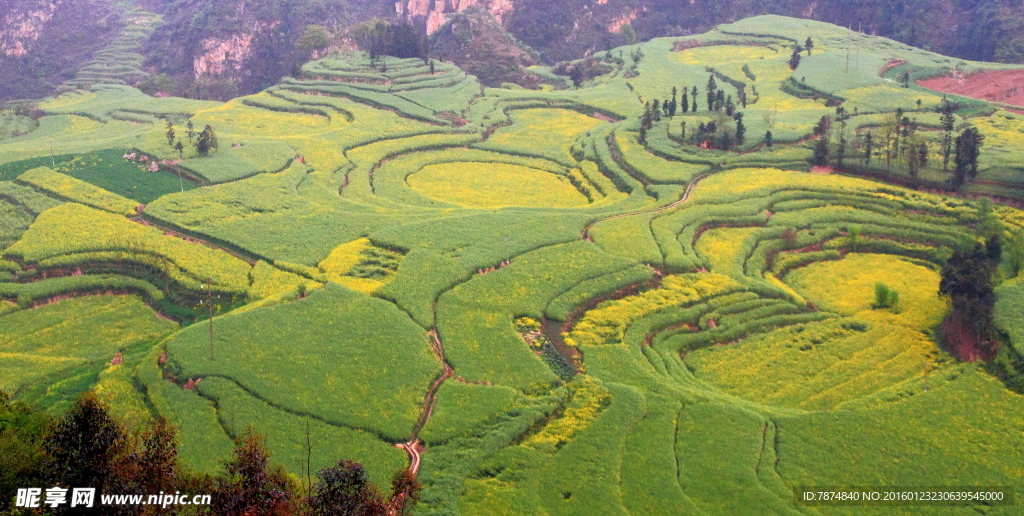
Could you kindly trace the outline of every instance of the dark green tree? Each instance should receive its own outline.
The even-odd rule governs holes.
[[[714,111],[720,111],[723,109],[725,102],[725,96],[724,91],[720,89],[716,92],[716,96],[714,104]]]
[[[315,516],[383,516],[386,512],[386,508],[380,495],[369,479],[368,475],[360,463],[341,459],[336,466],[322,469],[317,475],[319,481],[314,484],[309,501],[311,513]]]
[[[943,133],[942,138],[943,171],[948,173],[948,167],[952,151],[953,141],[952,133],[955,126],[955,117],[952,103],[944,96],[942,102],[940,109],[941,114],[940,121]]]
[[[196,133],[195,134],[194,127],[193,123],[190,118],[186,123],[187,136],[189,140],[190,144],[194,142],[195,137]]]
[[[684,90],[681,102],[681,110],[683,114],[690,112],[690,105],[688,95],[684,88]]]
[[[47,481],[44,475],[44,467],[46,460],[42,447],[44,437],[50,424],[50,420],[46,413],[34,410],[28,405],[20,401],[12,401],[6,392],[0,390],[0,493],[5,493],[0,498],[0,512],[6,514],[13,501],[13,494],[19,488],[44,485]]]
[[[977,128],[971,127],[966,129],[956,138],[955,143],[954,171],[951,180],[951,188],[958,189],[964,182],[972,180],[977,175],[978,167],[978,160],[980,153],[980,148],[984,141],[985,137],[981,135]]]
[[[269,465],[269,454],[261,437],[248,431],[235,440],[236,447],[230,460],[225,464],[226,476],[217,479],[212,495],[212,508],[214,514],[230,516],[285,516],[289,514],[290,486],[284,471],[279,468],[271,469]]]
[[[174,148],[179,152],[179,156],[182,160],[183,159],[183,155],[184,147],[183,143],[179,140],[175,145]]]
[[[199,154],[206,156],[217,149],[219,144],[214,130],[210,125],[206,125],[204,129],[200,134],[196,142],[196,149]]]
[[[791,57],[788,63],[791,70],[795,71],[798,67],[800,63],[801,57],[801,51],[800,47],[794,47]]]
[[[771,130],[767,130],[764,138],[765,144],[769,149],[772,148],[773,144],[773,136]]]
[[[746,129],[743,120],[744,113],[740,112],[736,112],[734,116],[734,120],[736,121],[736,132],[735,139],[737,145],[742,145],[744,142]]]
[[[711,75],[707,84],[707,107],[708,111],[714,111],[715,101],[717,97],[717,86],[714,75]]]
[[[953,309],[952,317],[968,327],[981,346],[981,351],[989,355],[994,354],[997,341],[992,316],[992,310],[995,304],[994,286],[992,280],[992,275],[998,261],[999,247],[999,236],[993,235],[985,244],[977,243],[971,252],[955,251],[941,269],[940,294],[949,298]]]
[[[864,163],[869,164],[871,160],[873,148],[874,139],[872,131],[869,130],[865,133],[864,138]]]
[[[677,97],[678,91],[676,87],[672,87],[672,95],[670,103],[668,105],[668,116],[673,117],[675,116],[677,107]]]
[[[808,56],[811,55],[812,50],[814,46],[813,40],[809,35],[805,42],[804,47],[806,50]]]
[[[727,116],[732,116],[735,111],[735,105],[731,95],[729,95],[726,100],[724,104],[725,111]]]
[[[82,396],[68,412],[53,424],[43,444],[43,449],[47,458],[45,470],[49,483],[67,488],[74,487],[94,487],[101,492],[109,485],[114,473],[115,459],[125,446],[125,435],[121,428],[109,415],[102,403],[92,393]],[[95,515],[103,512],[96,508]]]
[[[813,157],[813,164],[816,166],[827,166],[829,162],[829,139],[827,133],[817,139],[814,150]]]
[[[169,146],[173,146],[176,137],[174,125],[169,118],[166,122],[166,133],[165,133]]]

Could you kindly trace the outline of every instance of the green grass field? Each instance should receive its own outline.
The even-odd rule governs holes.
[[[196,472],[215,473],[246,426],[264,434],[275,461],[296,477],[305,468],[304,432],[316,437],[313,470],[343,458],[361,461],[379,486],[410,462],[397,443],[422,441],[421,498],[413,515],[677,515],[1016,514],[1014,507],[796,508],[791,493],[796,485],[1004,485],[1024,489],[1022,424],[1024,375],[1024,293],[1008,241],[1024,227],[1024,212],[1007,203],[994,210],[1007,236],[995,289],[995,325],[1007,337],[993,364],[958,362],[936,330],[951,308],[937,293],[941,268],[955,251],[971,251],[988,224],[977,192],[1021,199],[1024,115],[963,98],[956,130],[974,126],[985,136],[977,178],[957,192],[944,192],[938,93],[898,84],[894,58],[919,74],[945,74],[960,61],[820,22],[765,16],[720,25],[708,34],[656,39],[611,50],[607,73],[566,89],[487,88],[453,64],[387,57],[385,68],[362,53],[330,54],[262,92],[222,103],[148,96],[91,66],[81,78],[92,85],[42,102],[38,128],[0,141],[0,389],[54,411],[90,388],[133,428],[159,416],[178,426],[181,464]],[[898,109],[909,119],[927,160],[914,179],[891,122]],[[697,111],[660,115],[641,132],[645,104],[670,99],[673,87],[699,105]],[[710,76],[743,116],[745,139],[738,143],[735,118],[706,104]],[[216,129],[220,148],[201,157],[188,140],[184,123]],[[811,170],[820,118],[833,116],[827,166]],[[816,46],[795,71],[787,65],[792,48],[812,36]],[[895,307],[874,307],[879,281],[900,293]],[[123,155],[134,152],[162,164],[156,173]],[[180,153],[166,139],[168,120],[184,146]],[[1003,65],[964,62],[971,69],[1000,69]],[[213,306],[213,342],[206,319]]]

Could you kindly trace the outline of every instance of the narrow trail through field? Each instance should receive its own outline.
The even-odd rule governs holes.
[[[419,439],[419,434],[431,418],[436,402],[437,392],[445,380],[454,376],[454,369],[447,363],[444,353],[443,346],[435,328],[428,331],[432,350],[437,358],[441,361],[443,368],[442,372],[429,387],[424,400],[423,408],[409,439],[406,443],[397,444],[396,446],[404,450],[409,455],[410,463],[408,470],[414,478],[417,475],[421,464],[421,454],[424,450],[424,445]],[[434,309],[436,318],[436,303]]]
[[[587,224],[582,231],[581,237],[587,241],[593,241],[589,233],[593,226],[601,222],[627,217],[661,212],[675,208],[688,200],[698,183],[715,172],[708,172],[692,179],[688,184],[683,194],[680,199],[669,204],[661,207],[618,214],[596,219]]]

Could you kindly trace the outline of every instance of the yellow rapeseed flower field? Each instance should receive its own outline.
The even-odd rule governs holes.
[[[427,166],[407,178],[408,184],[419,193],[429,198],[473,208],[495,209],[505,207],[544,207],[567,208],[587,205],[587,199],[574,188],[567,178],[536,169],[521,166],[495,163],[448,163]]]
[[[928,330],[942,321],[948,311],[947,302],[938,295],[939,274],[934,270],[912,263],[897,256],[887,255],[851,253],[841,260],[815,263],[796,270],[786,276],[785,280],[810,301],[820,308],[870,321],[897,324],[920,330]],[[893,310],[872,308],[875,298],[875,285],[879,281],[899,292],[899,301]]]
[[[777,53],[769,48],[758,46],[724,45],[690,48],[680,52],[670,52],[670,59],[688,65],[703,65],[709,63],[745,62],[776,57]]]

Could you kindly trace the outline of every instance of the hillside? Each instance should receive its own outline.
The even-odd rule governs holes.
[[[396,7],[400,16],[414,21],[431,34],[455,13],[471,6],[481,6],[497,16],[512,34],[553,61],[572,59],[613,46],[657,37],[687,35],[703,32],[723,23],[729,23],[755,15],[774,14],[818,20],[858,29],[866,33],[892,38],[907,44],[966,59],[1011,62],[1024,62],[1024,34],[1019,3],[1008,0],[978,0],[963,2],[947,0],[912,0],[897,2],[882,2],[878,0],[793,0],[762,2],[743,0],[698,0],[686,2],[663,0],[571,0],[564,2],[541,0],[474,0],[451,3],[437,0],[401,0]]]
[[[531,63],[529,52],[473,11],[454,19],[456,39],[486,28],[480,55],[506,55],[544,83],[494,87],[449,61],[328,50],[257,93],[216,101],[146,95],[113,75],[38,103],[38,113],[4,112],[25,134],[0,131],[0,389],[35,407],[59,413],[83,392],[94,392],[132,430],[162,418],[178,428],[179,463],[189,471],[217,474],[248,427],[263,435],[273,463],[297,479],[345,459],[360,461],[377,486],[406,470],[424,486],[413,515],[742,515],[951,514],[950,507],[796,507],[795,486],[1006,486],[1024,490],[1024,161],[1024,116],[1004,98],[978,99],[924,88],[932,79],[1013,74],[1011,65],[954,58],[817,21],[770,15],[745,19],[705,32],[613,47],[553,68]],[[245,60],[270,59],[240,12],[224,10],[217,29],[197,27],[187,40],[250,41]],[[1011,506],[973,501],[960,509],[996,516],[1018,514]],[[200,0],[180,0],[161,12],[166,23]],[[174,32],[157,27],[153,41],[171,47]],[[167,59],[188,64],[186,50]]]
[[[64,81],[73,78],[78,69],[92,58],[92,54],[106,46],[127,22],[122,16],[122,7],[111,0],[1,0],[0,5],[0,18],[4,21],[0,28],[0,78],[0,101],[40,98],[51,92]]]

